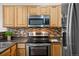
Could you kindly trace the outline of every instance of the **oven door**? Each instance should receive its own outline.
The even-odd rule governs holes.
[[[27,46],[27,49],[25,50],[29,51],[27,53],[28,56],[50,56],[51,55],[50,52],[50,45],[44,45],[46,46],[42,45],[33,45],[32,43],[32,46]]]

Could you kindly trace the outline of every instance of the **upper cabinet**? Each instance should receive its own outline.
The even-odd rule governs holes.
[[[51,14],[50,19],[50,27],[57,27],[57,8],[58,7],[54,6],[52,8],[51,6],[50,13],[51,11],[50,16]]]
[[[50,27],[61,27],[61,6],[52,6],[52,8],[50,10],[51,13],[49,14],[51,15],[50,20]]]
[[[25,6],[21,5],[23,6],[17,5],[12,5],[14,6],[10,5],[6,5],[8,6],[4,5],[3,8],[3,17],[4,21],[3,19],[3,25],[6,27],[28,27],[28,17],[31,15],[49,15],[50,17],[50,27],[61,27],[61,6],[60,5],[52,6],[46,6],[48,5],[44,6],[33,6],[29,5],[31,6],[27,6],[23,5]]]
[[[50,6],[29,6],[28,9],[28,15],[49,15],[50,13]]]
[[[24,6],[15,6],[15,27],[27,27],[27,8]]]
[[[4,6],[3,9],[3,20],[4,18],[3,25],[6,27],[27,27],[27,7],[23,6]]]
[[[40,8],[36,6],[29,6],[28,9],[28,16],[31,15],[40,15]]]
[[[14,27],[15,14],[15,7],[13,6],[3,6],[3,20],[4,18],[3,22],[3,26],[8,27]]]
[[[45,7],[40,7],[40,14],[43,15],[50,15],[50,6],[43,6]]]
[[[57,9],[58,20],[57,23],[57,27],[62,27],[62,19],[61,10],[61,6],[58,6]]]

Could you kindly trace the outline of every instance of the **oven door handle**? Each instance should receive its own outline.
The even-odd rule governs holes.
[[[50,46],[52,44],[26,44],[26,46]]]

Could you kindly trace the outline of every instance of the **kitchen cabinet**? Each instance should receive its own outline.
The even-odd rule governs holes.
[[[40,15],[40,8],[37,6],[29,6],[28,9],[28,16],[31,15]]]
[[[49,15],[50,13],[50,6],[30,6],[32,7],[28,7],[28,15]]]
[[[57,9],[57,16],[58,14],[57,18],[58,17],[57,21],[58,19],[57,23],[57,27],[62,27],[62,21],[61,17],[62,19],[61,10],[61,6],[58,6]]]
[[[15,7],[13,6],[3,6],[3,26],[6,27],[14,27],[15,14]]]
[[[25,6],[19,6],[15,5],[17,6],[3,6],[3,16],[4,14],[3,18],[4,18],[3,22],[3,26],[8,27],[27,27],[28,23],[27,25],[27,7]]]
[[[25,56],[26,53],[25,48],[25,43],[18,43],[17,46],[17,55],[20,56]]]
[[[42,6],[44,7],[40,6],[40,14],[43,15],[49,15],[50,17],[50,6]]]
[[[62,54],[62,48],[61,43],[57,42],[53,42],[51,45],[51,56],[61,56]]]
[[[2,54],[1,52],[0,56],[10,56],[10,49],[5,50]]]
[[[52,8],[50,10],[50,16],[51,14],[50,21],[50,27],[61,27],[61,6],[52,6]]]
[[[50,20],[50,27],[57,27],[57,7],[55,6],[53,6],[50,10],[51,14],[50,12],[51,15]]]
[[[25,56],[25,48],[18,48],[18,53],[17,51],[18,54],[16,55],[21,56]]]
[[[7,49],[3,51],[0,55],[1,56],[16,56],[16,44],[12,45],[14,46],[8,47],[7,48]]]
[[[4,5],[3,8],[3,26],[8,27],[28,27],[28,17],[31,15],[49,15],[50,17],[50,27],[61,27],[62,26],[61,23],[62,22],[61,17],[61,6],[60,5],[54,6],[27,6],[13,5]]]
[[[27,8],[24,6],[15,6],[15,27],[27,27]]]
[[[16,44],[12,46],[11,49],[11,56],[16,56]]]

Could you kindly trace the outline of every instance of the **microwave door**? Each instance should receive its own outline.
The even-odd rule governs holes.
[[[29,27],[43,27],[43,19],[41,18],[29,18]]]

